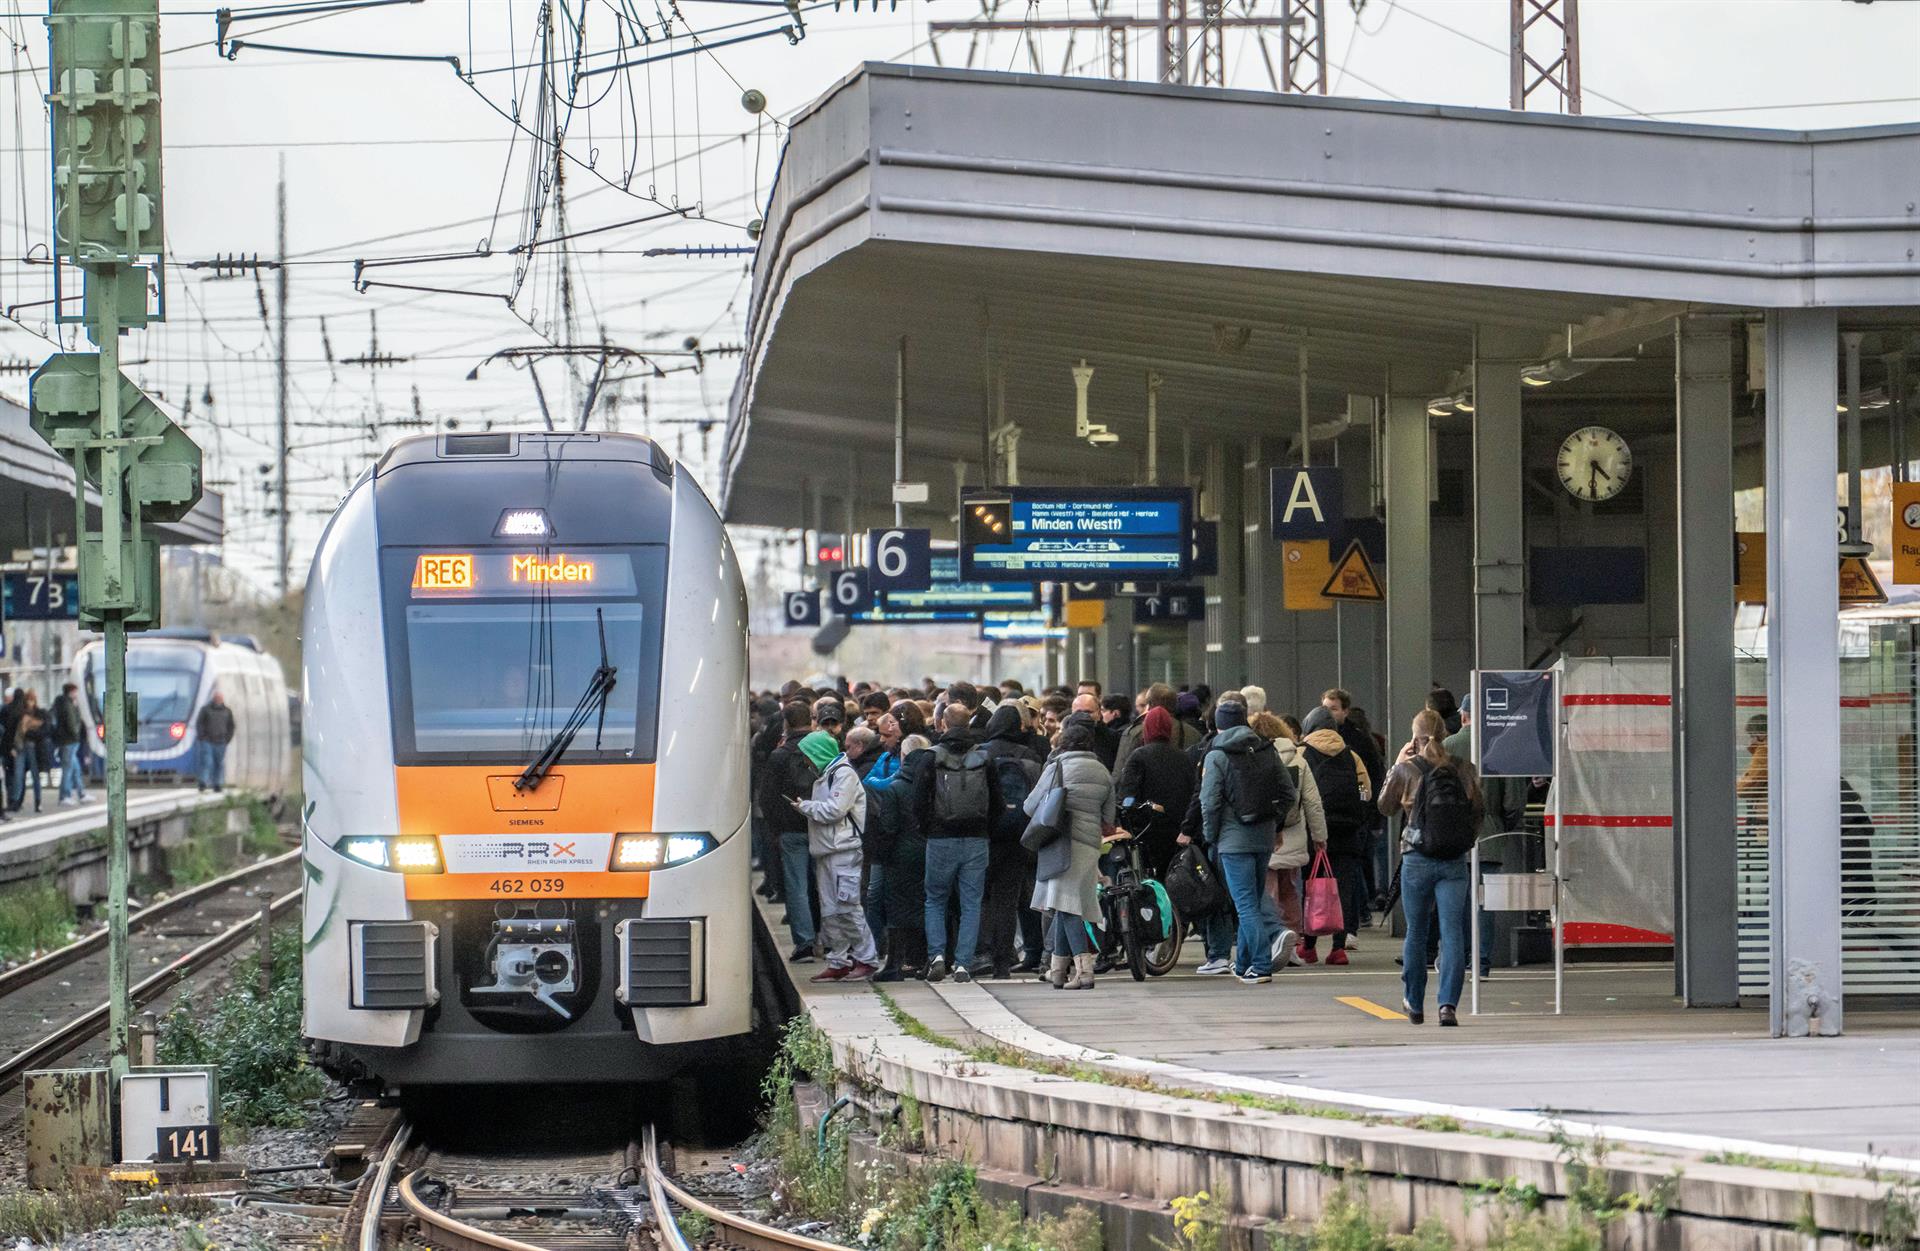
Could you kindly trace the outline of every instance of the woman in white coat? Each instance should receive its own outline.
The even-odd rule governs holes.
[[[1255,715],[1249,723],[1256,733],[1272,742],[1283,765],[1293,774],[1297,789],[1296,802],[1269,858],[1268,890],[1280,911],[1285,928],[1297,934],[1305,934],[1302,886],[1302,871],[1310,862],[1316,849],[1326,844],[1327,832],[1320,792],[1302,750],[1282,720],[1270,711]],[[1296,955],[1289,962],[1301,963]]]
[[[1051,960],[1046,980],[1056,988],[1087,989],[1094,987],[1095,950],[1085,924],[1104,927],[1097,886],[1104,831],[1115,822],[1116,803],[1111,775],[1095,753],[1092,726],[1072,720],[1061,729],[1054,750],[1023,807],[1030,817],[1037,812],[1051,791],[1065,785],[1066,839],[1070,840],[1070,860],[1065,871],[1037,882],[1031,906],[1044,914]]]

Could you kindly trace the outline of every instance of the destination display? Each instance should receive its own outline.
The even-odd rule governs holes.
[[[887,590],[882,597],[882,607],[889,611],[946,611],[959,610],[975,613],[992,610],[1032,609],[1039,605],[1039,586],[1027,581],[971,582],[962,580],[960,554],[953,552],[932,552],[929,558],[929,585],[923,589]]]
[[[457,598],[467,596],[512,596],[536,593],[552,595],[621,596],[634,594],[636,584],[631,559],[623,554],[577,554],[562,552],[422,552],[415,557],[410,588],[416,598]]]
[[[1187,489],[1159,488],[1070,489],[1013,487],[1000,490],[967,492],[962,496],[960,575],[965,580],[1160,581],[1186,577],[1192,557],[1191,494]]]

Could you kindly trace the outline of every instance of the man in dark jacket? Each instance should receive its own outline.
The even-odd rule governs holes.
[[[233,712],[225,703],[223,694],[216,689],[198,715],[195,727],[200,749],[199,790],[224,790],[224,761],[227,749],[234,736],[236,725]]]
[[[78,758],[79,746],[84,734],[84,727],[77,704],[78,684],[67,683],[53,703],[50,730],[50,740],[54,748],[59,779],[59,804],[80,803],[87,799]]]
[[[1116,776],[1124,771],[1128,756],[1137,748],[1142,740],[1143,726],[1141,720],[1136,720],[1122,732],[1114,763],[1111,768]],[[1161,707],[1175,715],[1177,710],[1177,694],[1173,688],[1163,683],[1153,683],[1141,694],[1144,705],[1140,710],[1143,718],[1146,708]],[[1204,728],[1179,720],[1176,714],[1175,747],[1188,748],[1205,737]]]
[[[750,785],[753,798],[752,813],[753,853],[764,878],[758,892],[770,901],[777,902],[784,898],[784,880],[780,869],[779,844],[759,803],[769,758],[784,737],[785,725],[783,708],[777,699],[767,696],[757,702],[754,711],[755,726],[750,749]]]
[[[989,718],[981,750],[989,762],[999,800],[990,835],[985,901],[986,946],[994,979],[1003,979],[1017,972],[1035,972],[1040,966],[1040,918],[1027,904],[1033,894],[1034,858],[1019,842],[1028,818],[1021,807],[1039,776],[1043,759],[1028,743],[1021,706],[1010,700],[997,707]],[[1015,931],[1022,933],[1025,957],[1015,965]]]
[[[1132,702],[1125,695],[1115,694],[1100,699],[1098,703],[1094,751],[1111,772],[1115,769],[1121,738],[1132,722],[1133,716]]]
[[[927,980],[939,982],[951,971],[959,982],[969,981],[979,938],[989,857],[989,840],[994,818],[1002,808],[993,772],[968,727],[973,709],[951,696],[942,718],[945,732],[932,749],[933,759],[916,780],[912,809],[927,838],[925,878],[925,925],[929,956]],[[958,899],[958,922],[951,964],[947,956],[947,919],[950,900]]]
[[[787,922],[793,944],[790,963],[804,963],[812,960],[816,929],[807,820],[790,801],[810,798],[816,774],[798,744],[811,731],[812,715],[807,703],[797,701],[787,704],[783,712],[784,738],[769,756],[762,783],[760,807],[780,848],[780,862],[787,907]]]

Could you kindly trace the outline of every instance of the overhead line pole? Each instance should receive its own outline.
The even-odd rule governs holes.
[[[288,350],[288,311],[289,277],[287,233],[287,203],[284,154],[280,156],[276,199],[278,253],[281,263],[276,272],[277,317],[276,322],[277,499],[278,511],[277,583],[283,611],[290,591],[289,434],[289,402],[290,384]]]

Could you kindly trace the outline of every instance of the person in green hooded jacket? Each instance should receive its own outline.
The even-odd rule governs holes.
[[[810,980],[815,982],[864,981],[877,972],[878,954],[863,908],[861,836],[867,815],[866,791],[858,773],[848,761],[838,739],[825,730],[816,730],[800,740],[799,749],[819,773],[809,798],[792,800],[794,807],[808,819],[808,848],[820,899],[819,943],[828,966]]]

